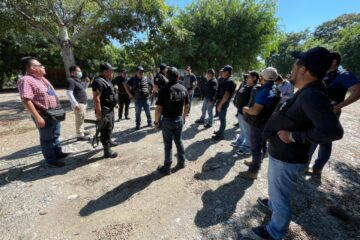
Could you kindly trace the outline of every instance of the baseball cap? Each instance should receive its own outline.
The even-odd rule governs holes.
[[[295,58],[300,60],[304,63],[305,67],[315,74],[320,78],[324,77],[328,69],[330,68],[333,58],[332,54],[326,48],[320,47],[315,47],[305,52],[293,52],[291,55]]]
[[[233,66],[227,65],[225,66],[224,66],[222,70],[224,71],[222,72],[227,72],[231,73],[233,68],[231,67]]]
[[[168,66],[165,64],[163,63],[159,65],[160,70],[163,70],[167,68]]]
[[[104,62],[100,64],[99,71],[101,72],[107,70],[116,70],[116,68],[112,67],[112,66],[111,64],[107,62]]]
[[[244,77],[251,76],[256,78],[257,80],[259,78],[259,74],[255,71],[250,71],[250,72],[243,74]]]
[[[278,76],[278,72],[277,72],[276,68],[272,67],[267,67],[269,68],[265,68],[261,73],[261,75],[265,81],[274,81],[276,80]]]
[[[139,71],[144,72],[144,68],[142,66],[138,66],[136,69],[136,71]]]

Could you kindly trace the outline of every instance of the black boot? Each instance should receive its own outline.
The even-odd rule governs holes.
[[[117,153],[113,151],[109,148],[104,148],[104,156],[102,157],[107,158],[115,158],[119,155]]]

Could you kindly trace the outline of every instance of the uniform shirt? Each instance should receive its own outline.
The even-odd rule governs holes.
[[[229,101],[230,103],[233,94],[234,94],[236,87],[236,85],[231,77],[227,79],[224,79],[220,82],[219,83],[217,99],[218,99],[218,102],[220,102],[225,94],[225,92],[229,92],[230,94],[230,95],[226,102],[224,103],[223,108],[227,108],[229,105]]]
[[[349,88],[355,85],[360,83],[360,82],[352,73],[342,69],[338,70],[328,73],[326,76],[323,80],[327,88],[328,96],[333,106],[334,105],[335,105],[343,101],[344,101],[347,92]]]
[[[75,79],[71,77],[70,76],[67,80],[67,90],[72,91],[73,91],[73,95],[75,99],[78,103],[86,104],[87,102],[87,96],[85,87],[84,83],[83,83],[77,79]]]
[[[214,102],[216,98],[217,89],[218,87],[217,81],[214,77],[213,79],[209,80],[208,79],[204,85],[204,90],[203,95],[204,93],[204,98],[208,99],[212,102]]]
[[[193,88],[193,83],[196,83],[197,81],[197,80],[196,76],[192,73],[190,74],[185,76],[183,82],[184,86],[189,90]]]
[[[154,85],[158,86],[159,90],[160,89],[164,86],[165,86],[168,81],[165,77],[163,73],[161,72],[160,72],[155,76],[154,81]]]
[[[113,85],[118,87],[118,93],[123,95],[127,94],[127,93],[124,86],[126,84],[127,80],[128,79],[121,76],[118,76],[116,77],[112,80]]]
[[[140,91],[139,88],[140,81],[146,81],[148,86],[148,97],[152,96],[151,95],[151,91],[153,87],[153,82],[148,78],[144,76],[143,78],[144,78],[143,80],[138,78],[139,77],[135,76],[128,80],[126,84],[133,89],[131,89],[133,95],[135,95],[135,99],[143,99],[144,97],[142,96]]]
[[[261,87],[255,97],[255,103],[263,106],[266,107],[272,106],[275,103],[276,99],[276,95],[273,88],[274,86],[274,82],[272,81],[268,81],[263,85]]]
[[[55,91],[53,87],[49,81],[45,77],[40,78],[30,75],[25,75],[19,79],[17,85],[21,98],[24,99],[31,100],[37,110],[45,110],[51,108],[56,108],[58,104],[57,103],[57,99]]]
[[[92,85],[92,89],[93,91],[97,91],[101,93],[100,100],[100,104],[103,109],[104,106],[111,109],[115,108],[114,107],[117,103],[117,98],[116,96],[114,87],[111,81],[106,80],[106,78],[100,75],[101,76],[96,77],[93,82]]]
[[[183,111],[184,105],[189,104],[189,97],[187,89],[184,86],[177,82],[169,82],[159,91],[158,98],[156,105],[161,106],[163,107],[162,114],[165,117],[169,117],[173,118],[178,117],[183,115]]]

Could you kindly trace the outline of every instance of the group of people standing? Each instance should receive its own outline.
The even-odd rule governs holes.
[[[201,114],[196,123],[208,128],[213,126],[215,109],[221,124],[212,138],[218,141],[224,139],[227,111],[234,96],[233,102],[236,107],[240,133],[231,145],[235,147],[238,155],[247,157],[251,155],[251,160],[244,160],[249,170],[239,173],[239,177],[252,180],[257,178],[263,160],[267,154],[269,159],[268,178],[268,187],[269,199],[258,199],[259,205],[271,213],[271,220],[265,225],[250,229],[247,233],[254,239],[282,239],[286,234],[291,218],[291,198],[296,182],[300,175],[306,171],[310,174],[320,175],[325,164],[330,159],[332,142],[342,138],[343,132],[339,119],[342,108],[360,99],[360,82],[353,74],[340,68],[341,56],[320,46],[301,53],[294,53],[295,62],[292,67],[291,75],[283,79],[274,67],[268,67],[259,73],[252,70],[244,75],[244,79],[237,91],[235,82],[232,77],[233,69],[229,64],[222,68],[216,80],[214,69],[209,69],[206,75],[207,81],[204,86]],[[135,101],[135,129],[139,129],[141,125],[141,112],[143,108],[147,117],[147,126],[162,130],[165,156],[163,165],[158,168],[159,173],[171,175],[172,155],[172,140],[177,148],[177,168],[184,168],[186,160],[185,150],[182,141],[182,130],[190,109],[197,82],[196,77],[191,71],[191,67],[186,67],[186,75],[181,82],[178,69],[161,64],[159,72],[152,81],[144,75],[144,68],[138,66],[134,77],[127,79],[127,70],[120,69],[120,75],[112,79],[115,69],[108,63],[102,63],[99,68],[99,74],[92,83],[93,99],[96,119],[103,122],[100,132],[105,158],[115,158],[118,154],[110,149],[117,145],[110,139],[114,124],[114,108],[119,106],[118,120],[129,119],[129,103]],[[53,87],[44,77],[45,69],[37,59],[27,56],[22,61],[26,73],[18,82],[18,87],[22,101],[30,113],[39,131],[42,152],[48,165],[59,167],[65,165],[61,160],[69,154],[62,152],[59,141],[60,129],[60,122],[51,121],[45,114],[48,109],[56,108],[59,102]],[[79,66],[71,66],[67,89],[67,95],[75,114],[77,141],[89,140],[88,134],[83,128],[87,104],[86,89],[89,83],[80,81],[82,74]],[[150,111],[150,97],[154,92],[157,96],[154,123]],[[309,163],[317,145],[320,145],[318,158],[311,169]],[[350,95],[345,97],[349,89]]]

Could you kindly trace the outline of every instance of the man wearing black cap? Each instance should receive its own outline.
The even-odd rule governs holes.
[[[115,145],[111,140],[111,136],[114,125],[114,108],[117,104],[117,97],[114,86],[111,81],[113,74],[114,68],[108,63],[100,63],[99,74],[94,80],[92,85],[94,106],[95,110],[96,120],[103,122],[102,127],[100,131],[100,140],[103,146],[104,150],[104,158],[113,158],[117,157],[117,153],[113,152],[110,148]]]
[[[166,64],[161,64],[159,67],[160,71],[157,74],[154,79],[154,87],[155,93],[158,93],[160,89],[164,86],[165,86],[168,81],[165,76],[168,68]]]
[[[185,87],[186,87],[189,94],[190,100],[190,102],[189,107],[190,105],[189,111],[190,113],[192,101],[194,94],[195,89],[197,86],[197,79],[195,75],[195,74],[192,73],[192,70],[190,66],[187,66],[185,69],[186,75],[184,78],[183,83]]]
[[[169,81],[162,89],[161,87],[156,104],[155,119],[154,123],[156,128],[159,128],[159,124],[160,118],[162,123],[161,128],[163,134],[163,138],[165,150],[165,158],[164,165],[158,168],[158,171],[164,174],[168,175],[171,173],[172,155],[172,141],[174,140],[177,150],[178,161],[177,168],[185,168],[185,153],[182,141],[182,130],[189,107],[189,96],[185,87],[178,82],[180,76],[178,70],[174,67],[168,68],[167,77]]]
[[[351,104],[356,101],[360,98],[360,81],[350,72],[342,68],[339,68],[341,61],[341,57],[339,53],[333,52],[331,55],[333,59],[332,64],[327,74],[323,80],[326,86],[328,94],[330,101],[334,108],[334,112],[340,117],[341,109]],[[321,176],[322,170],[325,165],[329,159],[331,155],[332,147],[332,142],[319,144],[318,156],[314,164],[310,170],[309,168],[308,174],[317,176]],[[313,144],[313,145],[310,151],[310,155],[313,155],[314,151],[316,150],[317,144]],[[347,98],[346,95],[347,91],[350,91],[350,94]]]
[[[232,95],[234,94],[236,87],[236,85],[233,80],[231,76],[232,72],[232,68],[230,65],[226,65],[222,70],[222,76],[223,80],[219,83],[217,98],[217,102],[216,109],[219,115],[220,125],[219,130],[215,132],[215,134],[212,138],[215,140],[222,140],[224,137],[224,133],[226,126],[226,115]]]
[[[325,89],[321,81],[325,75],[331,64],[331,58],[330,53],[327,49],[320,47],[316,47],[304,53],[297,53],[293,55],[297,59],[292,68],[291,77],[291,82],[299,89],[296,93],[293,98],[287,100],[271,118],[266,125],[264,131],[264,136],[269,142],[269,153],[268,186],[269,199],[258,199],[258,204],[272,213],[270,222],[265,226],[256,227],[247,232],[252,237],[256,239],[283,239],[287,232],[291,217],[291,197],[294,190],[297,179],[306,170],[309,160],[309,150],[312,143],[324,143],[343,138],[343,130],[326,95]]]
[[[152,120],[150,112],[150,102],[149,98],[151,97],[151,93],[153,88],[153,84],[151,80],[144,75],[144,69],[141,65],[136,68],[136,75],[133,77],[126,83],[125,88],[130,98],[135,100],[136,122],[136,130],[140,129],[141,119],[141,112],[143,107],[147,117],[148,126],[151,127],[152,125]]]
[[[119,122],[121,120],[123,115],[124,107],[125,106],[124,118],[128,120],[129,119],[129,110],[130,100],[129,96],[126,91],[124,85],[126,84],[127,80],[127,72],[125,69],[121,69],[120,71],[120,75],[114,78],[112,82],[118,94],[119,105],[119,109],[118,120]]]

